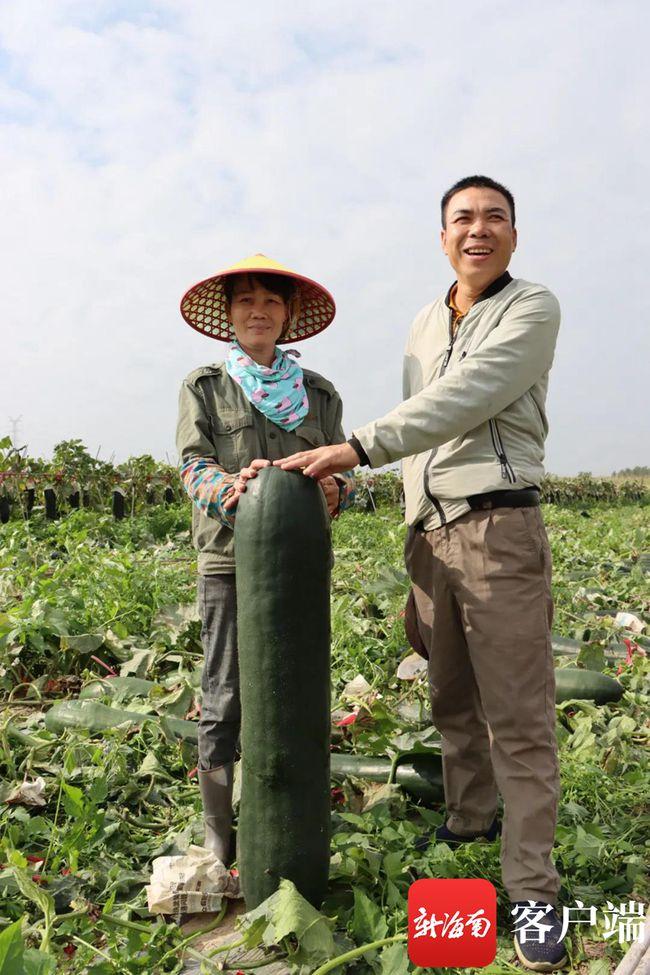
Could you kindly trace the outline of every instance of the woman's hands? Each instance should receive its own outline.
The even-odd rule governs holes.
[[[227,511],[233,511],[237,504],[240,497],[246,490],[247,481],[257,476],[258,471],[271,465],[271,461],[262,458],[252,460],[249,466],[243,469],[236,475],[229,493],[223,503],[223,508]],[[339,484],[333,476],[326,476],[318,481],[324,493],[329,514],[331,517],[339,506]]]
[[[223,508],[228,511],[232,511],[236,506],[240,496],[246,489],[246,482],[251,479],[257,477],[257,472],[265,467],[271,466],[271,462],[266,459],[254,459],[248,467],[244,468],[236,475],[233,483],[231,492],[223,503]]]
[[[339,505],[339,485],[335,478],[331,476],[327,476],[319,480],[320,486],[325,496],[328,511],[332,518]]]

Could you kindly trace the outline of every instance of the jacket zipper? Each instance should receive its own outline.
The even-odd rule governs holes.
[[[427,497],[434,506],[440,518],[441,526],[445,525],[447,521],[443,508],[439,501],[431,492],[428,481],[430,468],[437,452],[437,448],[433,448],[430,454],[424,471],[423,480],[424,491]],[[449,310],[449,341],[438,376],[438,378],[443,376],[448,365],[452,354],[455,339],[452,322],[453,318],[453,312],[451,308]]]
[[[489,424],[493,445],[501,466],[501,475],[503,479],[506,479],[515,484],[516,478],[514,471],[507,458],[499,432],[496,420],[490,418]]]

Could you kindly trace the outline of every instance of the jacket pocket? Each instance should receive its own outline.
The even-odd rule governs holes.
[[[230,473],[236,473],[253,459],[250,452],[254,450],[253,437],[253,418],[248,412],[223,410],[218,414],[210,414],[210,427],[218,463]]]
[[[296,437],[305,442],[297,449],[312,449],[326,444],[326,437],[323,431],[318,427],[301,424],[293,432]]]

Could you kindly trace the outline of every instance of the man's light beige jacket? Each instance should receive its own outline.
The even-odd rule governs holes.
[[[426,529],[438,527],[469,511],[467,496],[499,490],[538,486],[543,475],[544,443],[548,430],[545,408],[548,381],[560,320],[559,301],[544,286],[513,278],[506,272],[483,293],[460,323],[456,335],[452,336],[452,314],[447,295],[422,308],[412,324],[404,356],[403,402],[385,416],[353,431],[374,468],[402,459],[406,502],[406,521],[412,525],[422,521]]]

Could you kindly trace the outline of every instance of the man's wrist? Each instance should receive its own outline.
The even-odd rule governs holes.
[[[370,461],[363,447],[358,439],[353,434],[347,441],[359,458],[359,465],[371,467]]]

